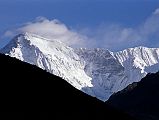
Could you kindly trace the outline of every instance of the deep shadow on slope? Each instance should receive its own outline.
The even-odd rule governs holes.
[[[125,89],[111,96],[107,103],[117,108],[128,112],[129,113],[130,113],[141,120],[159,120],[159,72],[155,74],[149,74],[138,83],[134,83],[131,85],[130,85]]]
[[[0,112],[0,119],[3,120],[14,120],[12,119],[19,120],[24,120],[24,112]]]
[[[101,119],[105,118],[105,120],[112,120],[116,118],[123,120],[130,120],[130,117],[126,114],[111,108],[107,106],[101,101],[97,100],[97,99],[87,95],[84,93],[76,89],[69,84],[65,81],[58,77],[46,72],[35,66],[25,63],[13,58],[0,54],[0,78],[1,100],[1,109],[4,111],[19,111],[25,113],[25,118],[30,119],[30,115],[34,115],[35,119],[39,116],[39,112],[47,112],[50,120],[54,118],[60,119],[64,117],[66,119],[75,119],[79,118],[86,119],[86,118],[93,119]],[[31,112],[34,111],[34,114]]]

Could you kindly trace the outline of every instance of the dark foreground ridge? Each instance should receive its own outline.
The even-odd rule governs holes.
[[[45,71],[33,65],[26,63],[20,61],[14,58],[0,54],[0,78],[1,100],[1,109],[4,111],[23,112],[25,117],[24,118],[30,119],[29,115],[34,115],[35,119],[39,116],[39,112],[48,112],[48,118],[53,120],[65,118],[63,119],[99,119],[112,120],[116,119],[125,120],[132,120],[132,118],[126,114],[122,112],[116,110],[106,105],[101,101],[86,94],[76,89],[69,84],[64,80]]]
[[[159,72],[155,74],[149,74],[138,83],[134,83],[123,90],[111,96],[107,103],[117,108],[125,111],[131,114],[140,120],[159,120]]]

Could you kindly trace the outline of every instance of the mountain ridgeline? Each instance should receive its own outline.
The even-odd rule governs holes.
[[[63,119],[61,118],[70,119],[80,118],[95,119],[101,119],[105,117],[107,119],[113,119],[117,118],[123,120],[134,120],[130,116],[104,104],[105,103],[101,101],[82,92],[78,90],[61,78],[57,76],[51,74],[39,68],[34,65],[29,64],[8,56],[0,54],[0,69],[1,77],[0,82],[1,88],[0,86],[1,94],[1,109],[4,111],[13,111],[18,112],[28,111],[28,114],[26,114],[27,119],[33,118],[37,119],[36,113],[35,116],[29,116],[29,112],[48,112],[49,119]]]
[[[49,72],[62,78],[76,88],[86,93],[103,101],[108,100],[111,95],[123,89],[133,82],[138,82],[150,72],[156,72],[159,67],[159,48],[151,48],[141,47],[129,48],[122,51],[116,52],[112,52],[106,49],[98,49],[100,48],[92,49],[87,49],[83,48],[77,49],[66,46],[65,44],[56,39],[47,39],[43,37],[36,35],[28,33],[18,35],[2,49],[0,51],[2,53],[10,56],[15,57],[20,60],[37,66]]]
[[[68,119],[84,118],[89,119],[104,119],[139,120],[158,120],[159,106],[158,102],[159,100],[159,81],[159,73],[153,74],[159,70],[159,48],[153,48],[141,47],[130,48],[117,52],[112,52],[106,49],[89,49],[83,48],[77,49],[66,46],[65,44],[55,39],[52,40],[44,38],[40,36],[28,33],[17,35],[17,36],[2,49],[1,48],[0,52],[4,54],[0,54],[0,71],[1,75],[0,84],[2,103],[0,107],[6,111],[23,111],[27,110],[32,111],[43,111],[48,113],[48,117],[59,119],[63,118]],[[108,101],[105,103],[102,101]],[[147,73],[151,72],[151,74]]]
[[[153,73],[149,74],[139,82],[137,83],[133,83],[123,90],[111,96],[107,103],[108,104],[116,108],[126,112],[132,115],[140,120],[159,120],[159,72],[155,73]]]

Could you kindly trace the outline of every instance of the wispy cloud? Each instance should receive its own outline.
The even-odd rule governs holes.
[[[155,47],[159,47],[159,36],[159,8],[158,8],[140,25],[132,28],[128,27],[124,27],[118,24],[112,24],[107,25],[103,24],[97,27],[96,29],[84,28],[73,30],[68,29],[66,25],[55,19],[53,20],[49,20],[43,17],[37,17],[35,21],[26,23],[22,27],[15,29],[17,30],[7,31],[4,36],[12,36],[15,34],[22,32],[28,32],[40,35],[47,38],[53,39],[57,39],[65,43],[70,46],[79,47],[94,47],[106,48],[112,50],[119,50],[130,47],[138,46],[142,45],[147,46],[150,44]]]
[[[66,25],[62,23],[58,20],[57,19],[51,20],[49,20],[43,17],[37,17],[33,22],[29,22],[25,24],[21,27],[11,31],[6,31],[5,36],[7,37],[11,37],[16,34],[20,33],[24,33],[27,32],[39,35],[50,39],[54,39],[59,40],[70,46],[78,46],[76,45],[83,46],[85,44],[84,41],[84,36],[80,35],[76,32],[69,30]]]
[[[158,8],[141,24],[137,26],[132,28],[130,27],[125,27],[118,24],[111,24],[107,25],[103,24],[101,25],[97,28],[93,30],[88,28],[83,29],[83,28],[79,30],[81,33],[81,34],[85,34],[87,36],[93,41],[90,42],[95,43],[97,43],[95,47],[100,47],[109,49],[114,50],[120,50],[125,48],[143,45],[144,46],[149,46],[151,43],[151,47],[159,47],[159,46],[156,45],[159,45],[159,8]]]

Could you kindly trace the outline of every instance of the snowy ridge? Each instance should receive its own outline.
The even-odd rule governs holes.
[[[1,52],[12,57],[16,57],[16,58],[29,63],[32,64],[36,65],[41,68],[44,69],[53,74],[61,77],[66,80],[71,84],[78,89],[80,89],[84,87],[92,87],[91,80],[91,78],[86,75],[83,69],[84,67],[81,63],[79,57],[74,53],[72,48],[68,47],[64,44],[55,40],[51,40],[40,37],[36,35],[25,33],[26,34],[21,34],[17,36],[5,47],[1,50]]]
[[[122,51],[120,51],[116,53],[114,53],[114,55],[119,61],[124,68],[129,80],[129,82],[137,82],[141,80],[147,73],[152,72],[157,72],[159,69],[159,48],[149,48],[140,46],[138,47],[126,49]],[[153,68],[155,69],[152,69]]]
[[[140,47],[131,48],[115,53],[115,56],[119,61],[125,68],[128,66],[128,62],[129,60],[129,64],[130,64],[136,68],[137,68],[141,69],[141,73],[145,73],[146,71],[145,70],[146,67],[152,66],[158,63],[159,63],[159,48],[149,48],[140,46]],[[152,71],[147,71],[147,72],[151,72]],[[156,70],[155,72],[157,72]]]
[[[32,34],[28,33],[24,33],[17,36],[7,45],[3,48],[0,52],[10,56],[35,65],[41,68],[46,70],[51,73],[61,77],[76,88],[92,96],[94,96],[101,100],[105,101],[109,99],[112,94],[123,89],[133,82],[139,81],[149,72],[155,72],[159,70],[159,48],[154,48],[138,47],[126,49],[122,51],[116,52],[112,52],[108,50],[96,48],[97,49],[88,49],[84,48],[78,49],[74,49],[65,45],[65,44],[55,39],[53,40],[48,39]]]

